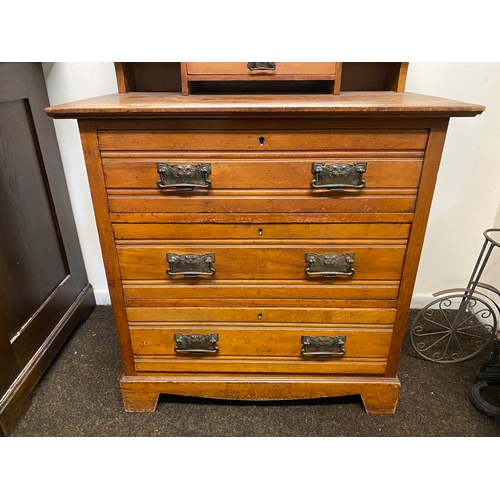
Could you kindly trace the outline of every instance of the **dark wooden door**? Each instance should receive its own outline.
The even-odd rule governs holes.
[[[53,123],[44,113],[44,108],[49,105],[41,63],[0,63],[0,399],[0,433],[9,435],[28,406],[32,389],[76,325],[89,314],[95,304],[92,288],[88,282],[77,235]]]

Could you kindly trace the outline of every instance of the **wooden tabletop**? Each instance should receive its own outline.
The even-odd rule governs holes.
[[[484,106],[413,93],[399,92],[346,92],[339,95],[322,94],[284,95],[194,95],[184,96],[179,93],[146,92],[138,93],[118,93],[52,106],[45,110],[48,115],[57,118],[107,118],[111,116],[122,117],[126,115],[155,117],[183,113],[187,114],[228,112],[233,113],[280,113],[295,112],[318,114],[402,115],[406,113],[439,116],[474,116],[484,112]]]

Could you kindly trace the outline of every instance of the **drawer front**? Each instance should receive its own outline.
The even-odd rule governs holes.
[[[136,370],[144,374],[183,373],[239,373],[281,374],[291,376],[295,374],[311,374],[316,375],[320,374],[339,375],[384,375],[387,365],[387,358],[369,358],[315,359],[273,358],[228,356],[224,358],[215,359],[194,359],[188,356],[175,358],[146,356],[134,356],[134,365]]]
[[[98,132],[99,146],[102,151],[227,151],[249,152],[282,151],[333,151],[360,150],[377,151],[410,150],[423,151],[427,145],[428,130],[390,129],[377,130],[371,129],[321,130],[285,130],[281,131],[267,130],[196,130],[103,130]]]
[[[416,200],[416,192],[382,192],[374,190],[347,194],[347,192],[335,193],[327,190],[309,195],[302,190],[290,191],[265,191],[235,190],[223,192],[215,191],[204,193],[197,191],[187,195],[180,192],[158,193],[152,190],[144,190],[139,196],[137,191],[118,190],[108,194],[108,206],[112,213],[152,214],[156,213],[183,214],[267,214],[275,213],[286,214],[340,214],[351,213],[374,214],[410,214],[414,212]]]
[[[123,285],[124,299],[169,300],[189,300],[193,301],[210,299],[217,300],[236,300],[241,299],[255,301],[273,300],[278,298],[290,301],[294,300],[302,303],[306,300],[325,301],[341,301],[353,305],[351,301],[358,300],[364,303],[369,300],[384,301],[397,301],[399,290],[399,281],[368,281],[351,278],[345,284],[342,279],[335,280],[319,278],[307,280],[224,280],[212,279],[208,280],[178,279],[170,281],[165,279],[161,280],[124,280]]]
[[[261,326],[266,323],[299,324],[309,324],[313,325],[336,324],[392,325],[394,321],[396,310],[392,308],[355,308],[305,307],[301,308],[295,307],[280,307],[276,305],[273,307],[242,307],[238,306],[218,307],[127,307],[126,312],[129,322],[188,322],[192,324],[197,322],[222,323],[257,323]]]
[[[170,325],[133,325],[130,331],[136,369],[141,372],[238,372],[255,373],[262,372],[273,373],[384,374],[392,332],[392,325],[379,326],[369,325],[335,325],[328,329],[313,325],[265,327],[250,324],[234,326],[216,324],[200,326]]]
[[[313,187],[317,175],[313,173],[314,165],[333,165],[338,167],[330,173],[331,184],[345,185],[355,177],[364,181],[363,190],[378,189],[418,188],[423,160],[401,159],[367,159],[362,156],[347,158],[340,158],[319,156],[313,159],[284,159],[268,160],[220,159],[209,157],[198,158],[186,156],[182,158],[163,156],[149,159],[145,158],[128,159],[116,158],[103,158],[103,165],[107,189],[140,189],[175,192],[175,187],[161,189],[157,184],[162,181],[158,171],[162,165],[169,165],[172,169],[190,165],[194,168],[201,164],[208,164],[210,168],[207,178],[210,182],[210,190],[250,189],[283,190],[307,190],[303,195],[308,195],[320,191],[330,191],[328,187]],[[362,173],[354,172],[355,165],[364,164]],[[188,183],[194,174],[188,173],[181,179]],[[360,187],[346,187],[342,190],[356,190]],[[346,173],[344,177],[339,173],[342,167]],[[197,185],[193,183],[193,188],[198,189]],[[172,173],[172,177],[180,174]]]
[[[338,279],[383,280],[400,280],[406,249],[406,245],[319,245],[313,242],[301,245],[256,244],[224,245],[225,240],[221,240],[219,245],[211,243],[191,245],[181,245],[177,242],[171,244],[153,245],[118,245],[117,250],[122,280],[163,280],[190,279],[188,272],[193,274],[198,270],[199,279],[244,280],[298,280],[317,279],[323,270],[327,280],[336,274]],[[190,267],[190,263],[199,267]]]
[[[271,239],[275,240],[318,239],[340,240],[338,239],[380,240],[408,239],[411,224],[358,223],[305,224],[272,224],[260,223],[238,224],[191,224],[173,223],[169,224],[161,223],[152,224],[114,223],[113,227],[115,238],[119,240],[148,240],[152,239],[175,240],[218,239],[252,240],[256,239],[265,240]]]
[[[345,325],[330,329],[309,327],[300,328],[248,326],[240,327],[215,324],[195,327],[182,325],[130,326],[130,333],[134,355],[149,356],[163,356],[178,357],[185,354],[195,358],[199,355],[221,358],[228,356],[243,356],[288,357],[310,359],[315,357],[332,358],[383,358],[388,357],[392,328],[359,327],[355,328]],[[339,336],[347,338],[341,347],[333,340],[325,340],[321,348],[321,341],[309,347],[308,352],[300,353],[304,348],[302,337],[319,337],[326,337],[333,339]],[[205,339],[195,338],[195,342],[190,342],[190,335],[203,335]],[[211,341],[205,336],[217,334],[217,341]],[[176,341],[176,334],[184,337]],[[176,349],[184,350],[192,352],[177,352]]]
[[[218,159],[207,156],[203,158],[184,157],[175,159],[160,157],[153,159],[138,159],[104,158],[103,164],[108,194],[110,211],[117,213],[273,213],[412,213],[414,208],[422,164],[421,159],[367,159],[362,156],[340,159],[318,156],[312,159],[265,160],[261,159]]]
[[[186,62],[188,75],[204,75],[208,76],[213,75],[253,76],[258,77],[264,75],[274,75],[278,77],[284,75],[307,75],[312,76],[316,75],[325,76],[323,75],[335,76],[336,68],[337,63],[327,62],[320,63],[312,62],[275,62],[275,69],[268,69],[262,70],[256,69],[252,70],[247,67],[249,63],[243,62]],[[274,63],[253,63],[255,67],[261,67]]]

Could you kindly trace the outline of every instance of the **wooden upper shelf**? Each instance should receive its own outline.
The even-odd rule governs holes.
[[[220,63],[144,62],[116,62],[115,67],[119,93],[140,92],[180,92],[184,95],[199,93],[253,94],[272,93],[305,93],[336,94],[346,91],[391,91],[402,92],[405,88],[408,62],[393,62],[295,63],[291,62],[279,63]],[[267,65],[274,65],[276,69],[265,69]]]
[[[184,96],[178,92],[153,93],[149,92],[138,92],[123,94],[112,94],[49,107],[45,112],[55,118],[76,118],[145,117],[159,118],[178,114],[219,113],[223,112],[244,114],[263,113],[271,114],[302,113],[338,115],[399,116],[403,114],[433,116],[474,116],[483,112],[484,106],[466,103],[442,98],[402,92],[348,92],[337,95],[304,94],[300,95],[199,95]]]

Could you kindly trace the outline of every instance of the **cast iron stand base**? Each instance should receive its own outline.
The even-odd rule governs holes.
[[[493,354],[484,361],[479,371],[476,375],[478,381],[472,388],[469,395],[470,400],[477,409],[489,417],[494,418],[497,426],[500,427],[500,407],[495,406],[485,401],[481,396],[481,392],[486,389],[487,389],[489,384],[492,385],[500,384],[500,338],[497,337],[494,342]]]

